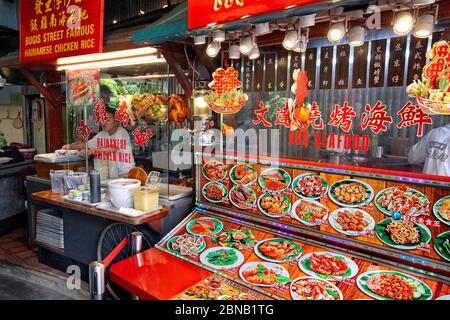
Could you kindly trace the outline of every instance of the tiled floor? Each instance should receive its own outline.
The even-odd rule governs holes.
[[[6,235],[0,237],[0,260],[5,260],[9,262],[21,264],[63,276],[67,276],[66,274],[60,271],[47,266],[38,262],[38,248],[35,246],[28,243],[27,233],[25,228],[23,228],[12,232]]]

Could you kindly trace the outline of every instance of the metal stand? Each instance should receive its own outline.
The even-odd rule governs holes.
[[[133,232],[131,235],[131,246],[132,254],[135,255],[139,254],[142,250],[142,246],[143,234],[140,232]],[[135,295],[131,294],[130,297],[131,300],[139,300],[139,297]]]
[[[91,300],[103,300],[105,292],[105,269],[104,264],[97,261],[95,261],[89,264],[89,289]]]

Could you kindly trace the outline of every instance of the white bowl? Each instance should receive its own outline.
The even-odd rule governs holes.
[[[134,208],[133,194],[133,190],[141,187],[141,183],[140,180],[134,179],[115,179],[108,182],[108,188],[112,204],[118,208]]]

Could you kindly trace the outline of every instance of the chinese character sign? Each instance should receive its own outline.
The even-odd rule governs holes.
[[[89,139],[90,134],[93,128],[88,126],[89,125],[85,124],[83,120],[80,121],[80,125],[76,130],[76,135],[83,143],[87,143]]]
[[[104,0],[20,0],[20,62],[24,63],[40,61],[48,61],[63,57],[70,56],[102,52],[103,48],[103,30]]]

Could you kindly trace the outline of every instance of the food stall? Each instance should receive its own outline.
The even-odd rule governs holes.
[[[449,41],[446,21],[449,11],[448,4],[438,0],[417,5],[414,0],[404,6],[372,6],[367,10],[352,9],[350,1],[323,10],[322,3],[306,4],[300,1],[289,7],[285,3],[257,6],[236,1],[232,12],[206,1],[202,16],[191,13],[196,4],[188,0],[188,23],[199,57],[204,50],[209,57],[221,57],[203,98],[210,108],[219,115],[219,131],[206,133],[216,138],[200,140],[195,157],[195,185],[196,209],[153,248],[114,264],[109,271],[109,279],[142,299],[221,300],[273,299],[314,300],[417,300],[448,299],[450,294],[450,232],[449,228],[450,180],[448,173],[448,66]]]

